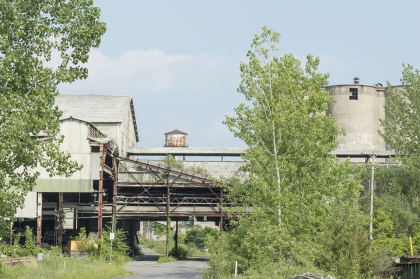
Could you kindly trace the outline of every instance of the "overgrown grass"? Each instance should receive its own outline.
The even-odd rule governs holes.
[[[148,249],[158,254],[165,254],[166,250],[166,243],[163,241],[157,241],[145,239],[141,239],[140,242],[143,245]],[[170,244],[169,249],[171,249],[173,244],[169,243]]]
[[[168,256],[170,257],[160,256],[157,262],[157,263],[161,263],[172,262],[177,260],[176,258],[172,257]]]
[[[113,264],[109,264],[103,261],[96,260],[88,257],[82,258],[58,258],[52,257],[50,258],[45,258],[43,262],[24,265],[8,266],[6,265],[0,266],[0,278],[29,279],[48,279],[52,278],[59,279],[105,279],[125,277],[132,274],[121,267]]]

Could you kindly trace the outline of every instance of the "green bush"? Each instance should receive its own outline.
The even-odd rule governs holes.
[[[169,257],[173,257],[179,259],[183,259],[187,258],[188,254],[188,247],[184,245],[178,245],[178,248],[173,247],[169,252]]]
[[[217,229],[208,227],[204,228],[204,229],[197,225],[198,226],[195,226],[191,229],[187,231],[184,239],[184,243],[189,245],[189,244],[193,243],[198,248],[205,248],[205,243],[208,237],[216,238],[219,236],[219,232]]]

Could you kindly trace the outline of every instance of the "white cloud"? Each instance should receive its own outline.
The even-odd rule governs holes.
[[[200,91],[209,86],[213,86],[218,83],[226,79],[229,75],[234,77],[237,71],[232,71],[237,65],[229,59],[223,56],[217,56],[210,53],[205,53],[195,56],[183,54],[167,54],[161,50],[152,49],[147,51],[141,50],[134,50],[123,53],[119,58],[115,59],[107,56],[98,50],[92,50],[87,67],[89,70],[89,76],[87,80],[79,81],[71,85],[62,85],[61,92],[65,93],[128,94],[157,93],[167,92]]]

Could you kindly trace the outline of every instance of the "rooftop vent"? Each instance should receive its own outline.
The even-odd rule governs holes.
[[[354,79],[354,84],[359,84],[359,78],[356,76]]]
[[[186,133],[176,129],[172,131],[165,133],[165,143],[164,147],[188,147],[186,136],[189,135]]]

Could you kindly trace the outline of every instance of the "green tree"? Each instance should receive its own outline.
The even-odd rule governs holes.
[[[14,218],[16,208],[23,205],[25,194],[32,189],[39,174],[34,168],[42,167],[51,175],[69,175],[81,167],[77,163],[69,160],[70,155],[59,150],[59,146],[63,139],[59,135],[59,117],[61,113],[54,105],[54,99],[59,93],[57,87],[60,83],[71,82],[86,78],[88,73],[82,64],[87,63],[91,47],[97,47],[106,29],[105,24],[99,21],[100,9],[93,6],[93,0],[0,0],[0,154],[0,205],[0,230],[10,228],[10,222],[5,220]]]
[[[306,67],[302,69],[300,61],[289,54],[279,58],[274,56],[280,35],[264,27],[262,35],[256,35],[252,45],[255,51],[248,51],[249,62],[240,65],[242,81],[238,91],[244,95],[250,105],[242,104],[235,108],[237,117],[227,117],[225,122],[234,135],[244,141],[249,147],[244,156],[246,163],[244,170],[250,175],[243,187],[235,187],[232,192],[242,199],[241,202],[252,205],[253,211],[267,213],[271,216],[276,212],[278,226],[291,224],[300,219],[301,223],[310,222],[322,215],[325,206],[347,199],[354,198],[358,193],[359,185],[349,174],[354,171],[350,164],[339,164],[334,155],[329,154],[337,147],[336,137],[343,131],[338,127],[333,118],[325,113],[333,99],[325,89],[328,76],[316,72],[320,60],[308,54]],[[306,225],[302,225],[300,229],[305,230]]]
[[[240,65],[242,82],[237,90],[246,97],[247,104],[241,104],[235,109],[236,117],[226,117],[225,123],[234,134],[245,142],[249,147],[243,157],[246,163],[243,169],[248,175],[246,181],[230,189],[229,199],[242,205],[240,213],[247,213],[245,217],[238,217],[237,222],[233,222],[234,229],[220,241],[232,254],[227,256],[238,260],[241,272],[245,273],[251,270],[258,270],[274,264],[310,267],[316,254],[308,246],[321,224],[329,218],[333,207],[354,206],[361,188],[354,177],[356,171],[348,162],[340,163],[331,153],[337,146],[336,138],[342,131],[331,116],[324,114],[333,99],[324,88],[328,83],[328,75],[316,72],[320,60],[308,54],[306,66],[302,67],[300,61],[290,54],[279,57],[275,56],[280,35],[264,26],[262,35],[256,35],[252,45],[253,50],[248,52],[249,61]],[[219,261],[224,255],[213,254],[212,259]],[[221,251],[214,247],[209,247],[210,251]]]
[[[411,178],[416,180],[411,182],[417,186],[420,184],[420,176],[418,171],[420,168],[420,81],[420,71],[414,68],[410,65],[403,65],[403,69],[401,83],[402,87],[393,87],[388,81],[388,89],[389,97],[386,102],[385,109],[386,119],[380,120],[384,131],[378,131],[384,139],[389,149],[394,150],[397,156],[397,162],[402,162],[401,167],[412,174],[417,174]]]
[[[185,236],[184,241],[185,244],[189,244],[193,243],[197,248],[204,248],[205,246],[206,241],[208,237],[217,238],[219,234],[218,230],[214,228],[206,227],[204,229],[197,225],[187,231]]]

